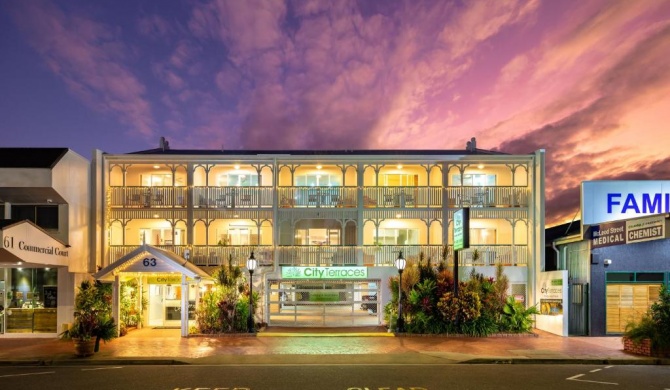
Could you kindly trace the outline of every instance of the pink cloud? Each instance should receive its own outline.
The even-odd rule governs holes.
[[[81,16],[67,15],[49,1],[18,2],[11,11],[18,26],[25,34],[34,48],[42,57],[49,68],[63,80],[73,94],[85,104],[97,110],[114,113],[121,122],[132,126],[134,132],[138,132],[145,137],[153,137],[153,129],[154,123],[149,102],[144,98],[145,87],[124,63],[126,59],[126,49],[114,29]]]
[[[156,15],[151,15],[144,17],[140,18],[137,23],[137,29],[142,35],[151,39],[163,39],[168,37],[174,32],[172,27],[169,22],[160,16]]]

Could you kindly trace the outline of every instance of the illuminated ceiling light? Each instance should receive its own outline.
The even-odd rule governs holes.
[[[477,169],[483,169],[484,167],[484,165],[483,164],[479,164],[477,167],[479,168]]]
[[[18,271],[22,271],[22,268],[17,268]]]
[[[18,261],[17,264],[17,265],[21,265],[24,263],[22,261]]]
[[[317,165],[316,168],[318,169],[322,169],[322,165]]]
[[[401,218],[402,215],[399,213],[397,213],[396,216],[396,218]]]
[[[400,164],[398,164],[397,167],[397,169],[401,169],[404,167]]]
[[[240,169],[240,165],[236,165],[235,164],[234,169],[239,170]]]
[[[155,218],[159,218],[159,215],[158,214],[154,214],[153,217]]]
[[[154,169],[158,169],[161,167],[158,165],[154,165],[153,167]]]
[[[49,271],[51,269],[49,268],[45,268],[46,271]]]

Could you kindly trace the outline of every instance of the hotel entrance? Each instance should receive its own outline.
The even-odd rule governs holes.
[[[148,325],[152,327],[168,327],[179,328],[181,324],[181,304],[182,296],[181,275],[150,277],[147,278],[149,296],[148,297],[149,308],[148,319]],[[198,290],[196,284],[189,284],[188,293],[188,320],[191,321],[195,320],[195,309]]]
[[[282,280],[268,280],[268,286],[266,299],[269,322],[269,326],[334,327],[376,326],[381,324],[380,279],[358,280],[289,280]]]

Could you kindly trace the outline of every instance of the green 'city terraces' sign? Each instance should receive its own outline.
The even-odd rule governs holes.
[[[291,279],[367,279],[367,267],[304,267],[290,266],[281,268],[282,278]]]

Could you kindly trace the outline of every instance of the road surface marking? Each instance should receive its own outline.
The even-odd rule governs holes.
[[[605,366],[607,367],[603,367],[606,369],[612,368],[614,366]]]
[[[102,367],[100,368],[94,368],[82,369],[82,371],[88,371],[103,370],[120,369],[123,367]]]
[[[578,381],[582,382],[595,383],[603,384],[618,385],[618,383],[607,382],[603,382],[587,380],[577,379],[585,375],[586,374],[579,374],[569,378],[566,378],[566,380]]]
[[[592,373],[600,371],[602,369],[595,369],[593,370],[589,371]]]
[[[0,376],[0,378],[3,377],[9,377],[24,376],[37,375],[50,374],[54,374],[55,372],[56,371],[53,371],[49,372],[42,372],[32,373],[18,374],[14,374],[4,375]]]

